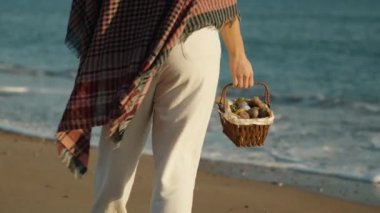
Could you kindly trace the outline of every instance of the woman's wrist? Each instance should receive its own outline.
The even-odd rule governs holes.
[[[237,51],[235,52],[228,52],[229,59],[230,61],[234,60],[238,60],[247,58],[247,57],[244,51]]]

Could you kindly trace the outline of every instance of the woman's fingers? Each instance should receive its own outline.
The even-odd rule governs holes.
[[[248,88],[250,84],[251,86],[250,80],[251,82],[252,77],[247,75],[238,75],[238,74],[233,77],[233,82],[235,87],[244,88]]]
[[[254,84],[254,72],[252,67],[249,61],[245,58],[242,58],[244,59],[234,60],[230,65],[233,83],[234,87],[243,88],[248,88],[253,86]]]
[[[249,86],[249,87],[253,87],[254,85],[254,77],[253,79],[254,75],[253,74],[251,75],[250,76],[248,81],[250,82],[248,82]]]
[[[254,71],[252,65],[250,65],[251,71],[248,81],[249,87],[253,87],[254,85]]]
[[[248,88],[249,86],[249,79],[250,77],[249,76],[245,76],[244,81],[244,88]]]
[[[251,84],[250,82],[252,77],[252,75],[250,74],[244,77],[244,88],[249,88]]]
[[[239,75],[238,76],[238,87],[240,87],[240,88],[244,86],[244,78],[245,76],[241,74]]]
[[[254,84],[253,77],[253,73],[249,72],[247,73],[238,75],[238,73],[234,79],[238,79],[236,81],[238,82],[236,87],[243,88],[248,88],[253,86]],[[236,85],[235,83],[234,85]]]
[[[238,87],[238,80],[237,76],[234,75],[233,78],[233,85],[234,87]]]

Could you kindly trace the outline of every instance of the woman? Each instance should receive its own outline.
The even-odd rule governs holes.
[[[151,201],[151,212],[191,212],[195,179],[202,147],[213,105],[218,81],[221,51],[219,33],[222,35],[229,57],[230,71],[234,85],[240,88],[253,87],[253,69],[245,54],[240,28],[236,0],[97,0],[73,0],[67,33],[66,42],[78,55],[80,62],[73,90],[57,131],[57,149],[62,160],[74,174],[78,178],[85,174],[88,162],[91,127],[103,124],[99,146],[99,152],[95,177],[95,198],[91,212],[126,212],[126,204],[130,194],[139,158],[145,143],[151,125],[155,173],[154,190]]]

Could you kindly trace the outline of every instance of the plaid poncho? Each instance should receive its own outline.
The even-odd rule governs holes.
[[[90,140],[92,127],[109,123],[111,127],[108,136],[112,139],[117,149],[125,129],[139,108],[151,84],[152,80],[160,70],[159,68],[171,49],[177,41],[183,41],[194,31],[209,25],[215,26],[219,29],[226,23],[240,17],[237,10],[236,0],[73,0],[67,30],[65,41],[68,47],[74,51],[79,59],[79,65],[73,89],[56,132],[58,154],[77,179],[86,173],[89,157]]]

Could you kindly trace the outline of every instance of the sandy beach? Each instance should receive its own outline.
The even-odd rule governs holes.
[[[96,160],[96,148],[92,148],[89,170],[82,180],[76,180],[58,159],[53,141],[8,132],[0,131],[0,212],[8,213],[37,212],[41,213],[48,212],[89,212],[91,205],[93,193],[92,185],[93,181],[94,167]],[[198,213],[223,212],[250,213],[278,213],[298,213],[324,213],[328,212],[335,213],[370,213],[380,212],[380,207],[371,206],[347,201],[318,194],[287,186],[280,186],[268,183],[230,178],[209,173],[200,167],[197,178],[194,201],[193,212]],[[148,212],[152,183],[153,167],[152,156],[144,155],[141,159],[133,191],[127,209],[132,213]]]

